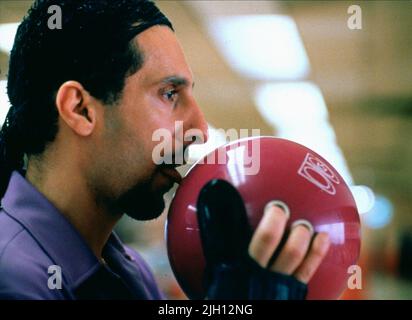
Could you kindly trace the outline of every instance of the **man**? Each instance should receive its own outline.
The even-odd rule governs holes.
[[[0,142],[0,190],[3,197],[0,218],[0,299],[158,299],[162,296],[147,265],[136,252],[125,247],[112,231],[117,221],[125,214],[140,220],[155,219],[164,209],[163,194],[181,179],[172,165],[156,165],[152,155],[157,142],[152,139],[153,131],[162,128],[174,133],[176,121],[182,121],[184,133],[196,128],[207,141],[207,124],[193,96],[193,77],[170,23],[152,2],[144,0],[59,0],[53,1],[37,0],[18,29],[10,60],[8,83],[8,94],[12,106],[1,131]],[[272,205],[267,210],[250,243],[249,255],[261,266],[307,283],[327,252],[329,243],[327,235],[319,233],[314,239],[309,229],[301,225],[293,228],[283,250],[272,266],[268,263],[284,232],[287,217],[281,209]],[[62,29],[48,29],[48,8],[51,4],[60,6],[62,14]],[[62,280],[50,281],[50,275],[61,271]],[[181,142],[185,150],[192,142]]]

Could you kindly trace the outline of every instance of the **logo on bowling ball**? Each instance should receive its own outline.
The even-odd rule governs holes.
[[[314,155],[307,153],[307,154],[303,162],[298,171],[299,176],[300,175],[321,189],[329,194],[334,195],[336,194],[335,184],[340,184],[339,178],[335,174],[331,168]]]

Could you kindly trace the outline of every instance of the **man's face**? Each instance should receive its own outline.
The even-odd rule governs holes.
[[[193,78],[175,34],[166,26],[154,26],[134,38],[144,56],[144,64],[140,70],[127,79],[121,101],[117,106],[100,108],[104,113],[101,120],[96,126],[96,134],[88,150],[93,160],[88,166],[87,173],[89,186],[94,191],[97,201],[104,205],[109,205],[112,212],[125,213],[134,218],[141,220],[153,219],[161,214],[165,206],[163,196],[174,184],[173,172],[164,165],[155,165],[152,152],[159,141],[153,141],[152,134],[159,129],[167,130],[173,138],[173,151],[176,143],[179,149],[187,147],[190,142],[183,142],[182,137],[176,136],[175,121],[183,122],[183,134],[190,129],[199,129],[203,134],[203,138],[207,140],[207,126],[203,115],[192,94]]]

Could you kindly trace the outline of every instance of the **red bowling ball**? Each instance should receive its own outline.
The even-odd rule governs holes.
[[[272,200],[279,200],[287,204],[291,212],[288,227],[296,220],[303,219],[310,221],[316,232],[326,232],[330,235],[331,244],[328,254],[309,283],[307,299],[337,299],[347,287],[349,266],[356,264],[360,251],[360,220],[354,199],[349,188],[341,176],[328,162],[315,152],[301,145],[287,140],[271,137],[253,137],[235,141],[220,147],[192,166],[177,190],[169,211],[166,230],[167,245],[169,258],[174,273],[180,285],[189,298],[202,298],[205,292],[202,283],[205,264],[197,221],[196,206],[198,195],[203,186],[212,179],[223,179],[234,185],[243,198],[251,227],[255,229],[261,219],[265,205]]]

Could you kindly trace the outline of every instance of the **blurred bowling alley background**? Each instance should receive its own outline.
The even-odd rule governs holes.
[[[346,290],[341,299],[412,299],[412,142],[412,39],[409,34],[412,29],[412,1],[157,1],[158,5],[172,21],[195,77],[195,94],[208,120],[210,139],[206,145],[192,147],[189,158],[194,161],[225,142],[226,138],[219,129],[248,129],[249,136],[257,133],[251,129],[259,129],[261,135],[272,135],[296,141],[314,150],[331,163],[350,186],[361,214],[362,232],[362,244],[359,264],[362,269],[362,289]],[[186,299],[176,281],[169,265],[164,236],[167,207],[163,216],[155,221],[137,222],[125,217],[116,228],[125,242],[139,250],[151,265],[162,288],[169,298]],[[9,104],[5,91],[9,55],[17,26],[33,1],[0,0],[0,125],[4,120]],[[165,197],[168,205],[174,193],[174,188]]]

